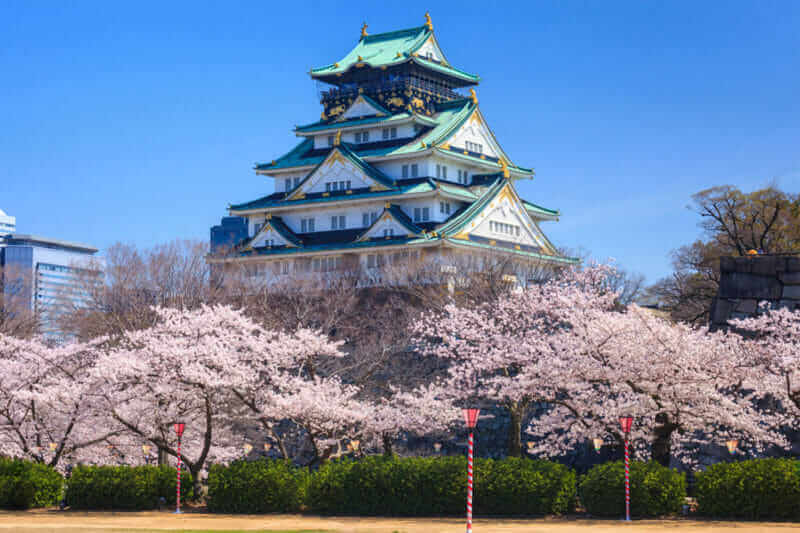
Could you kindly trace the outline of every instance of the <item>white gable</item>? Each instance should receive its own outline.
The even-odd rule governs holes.
[[[407,228],[395,220],[389,213],[385,211],[379,220],[365,233],[358,240],[366,240],[374,238],[384,238],[388,235],[391,237],[406,236],[410,233]]]
[[[253,240],[250,245],[251,248],[257,248],[273,246],[296,246],[284,238],[274,229],[268,221],[265,226]]]
[[[491,240],[511,242],[516,244],[534,246],[539,247],[551,253],[556,251],[551,249],[538,226],[530,217],[511,189],[509,184],[468,224],[465,233],[486,238]]]
[[[441,62],[444,62],[444,56],[435,39],[431,36],[416,52],[419,58],[430,59]]]
[[[481,146],[481,153],[496,158],[504,154],[493,138],[493,137],[477,108],[470,117],[456,132],[450,139],[448,144],[460,149],[469,149],[468,143],[477,144]],[[475,151],[474,148],[470,151]]]
[[[367,175],[351,161],[346,158],[337,150],[333,150],[326,160],[316,169],[312,173],[308,179],[294,192],[290,195],[289,199],[294,199],[303,194],[373,187],[377,187],[381,190],[387,190],[384,186]],[[331,184],[330,190],[325,184]]]
[[[367,116],[372,116],[377,115],[382,116],[386,113],[368,102],[363,96],[359,95],[351,105],[337,120],[342,120]]]

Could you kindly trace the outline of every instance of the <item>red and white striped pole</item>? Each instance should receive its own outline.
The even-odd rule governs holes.
[[[181,438],[185,428],[185,423],[177,423],[173,426],[178,437],[177,450],[177,472],[176,495],[176,514],[180,514],[181,492]]]
[[[473,460],[474,440],[474,436],[472,432],[470,432],[468,442],[468,481],[467,486],[468,490],[467,495],[467,533],[472,533],[472,508],[473,486]]]
[[[474,440],[474,435],[473,431],[476,426],[480,409],[463,409],[463,414],[467,427],[470,431],[468,441],[468,454],[467,477],[467,524],[466,533],[472,533],[472,515],[473,493],[473,462]]]
[[[625,437],[624,442],[625,468],[625,499],[626,521],[630,521],[630,466],[629,443],[629,436],[632,425],[633,418],[629,416],[619,417],[620,425]]]

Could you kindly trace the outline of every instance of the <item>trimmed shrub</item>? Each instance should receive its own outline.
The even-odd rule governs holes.
[[[21,460],[0,458],[0,508],[25,509],[36,507],[44,507],[56,504],[60,497],[63,478],[55,469],[44,464]]]
[[[66,499],[69,506],[74,509],[110,509],[143,510],[158,508],[160,497],[165,498],[167,505],[175,506],[176,500],[176,469],[168,466],[78,466],[73,471],[68,483]],[[184,469],[181,474],[181,502],[192,496],[192,476]]]
[[[719,518],[731,518],[759,520],[770,519],[800,519],[800,463],[790,459],[756,459],[729,463],[718,463],[697,474],[696,492],[698,503],[698,512],[704,515]]]
[[[310,511],[322,514],[332,514],[404,516],[457,515],[464,513],[466,494],[466,458],[460,457],[423,458],[368,457],[358,461],[344,460],[331,462],[323,466],[312,476],[308,487],[306,501]],[[575,492],[575,475],[568,468],[546,461],[512,458],[504,460],[476,460],[474,476],[475,486],[475,513],[485,515],[510,514],[558,514],[571,510]]]
[[[309,475],[305,469],[295,467],[288,461],[264,460],[255,461],[236,461],[228,466],[216,465],[212,466],[209,472],[209,483],[207,501],[208,511],[218,513],[246,513],[297,512],[301,510]]]
[[[476,474],[475,495],[475,509],[477,513],[496,515],[529,515],[564,514],[574,510],[576,497],[576,477],[574,472],[564,465],[544,460],[535,460],[514,457],[501,460],[483,460],[478,462]]]
[[[630,464],[631,517],[653,517],[674,514],[680,512],[686,496],[686,480],[683,474],[652,461],[647,463],[634,461]],[[581,502],[589,514],[602,517],[624,517],[625,513],[624,462],[618,461],[597,465],[590,469],[580,482],[578,491]]]

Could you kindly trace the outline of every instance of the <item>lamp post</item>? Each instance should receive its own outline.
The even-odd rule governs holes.
[[[269,453],[272,447],[271,443],[269,442],[264,442],[263,446],[265,454],[266,457],[269,458]]]
[[[602,438],[594,438],[592,440],[594,448],[597,453],[600,453],[600,451],[604,442]]]
[[[726,441],[726,446],[728,450],[730,455],[734,457],[737,452],[738,444],[738,440],[736,439],[733,439]]]
[[[433,445],[436,454],[437,454],[441,451],[442,445],[442,443],[440,442],[435,442]]]
[[[243,445],[244,457],[245,458],[249,455],[253,448],[252,444],[246,443]]]
[[[526,443],[527,449],[527,453],[532,456],[533,456],[535,443],[531,441],[529,441]]]
[[[181,488],[181,441],[185,428],[185,423],[180,422],[174,424],[174,429],[178,438],[177,449],[177,474],[176,497],[176,514],[180,514]]]
[[[141,446],[146,466],[147,465],[149,465],[150,461],[150,456],[151,446],[146,444],[145,444]]]
[[[468,408],[462,410],[465,422],[469,432],[468,442],[467,489],[467,524],[466,533],[472,533],[472,506],[473,484],[473,461],[474,439],[474,431],[480,411],[480,409]]]
[[[630,481],[629,477],[630,473],[629,438],[633,421],[633,417],[629,416],[623,416],[618,419],[625,438],[624,443],[625,465],[625,497],[626,521],[630,521]]]

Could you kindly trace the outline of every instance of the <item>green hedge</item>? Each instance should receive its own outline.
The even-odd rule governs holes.
[[[43,507],[56,504],[60,497],[63,479],[60,474],[51,467],[38,463],[14,459],[0,458],[0,508],[26,509],[34,507]]]
[[[176,502],[176,468],[165,466],[78,466],[73,471],[68,483],[66,498],[68,505],[74,509],[113,509],[144,510],[158,507],[160,497],[165,497],[167,505],[174,506]],[[192,496],[192,479],[189,473],[183,469],[181,477],[181,500],[184,501]]]
[[[229,466],[213,465],[209,472],[209,483],[207,501],[209,511],[219,513],[244,513],[297,512],[301,510],[309,475],[306,469],[297,468],[287,461],[276,461],[261,460],[252,462],[244,461],[236,461]]]
[[[761,519],[800,519],[800,462],[788,459],[755,459],[730,463],[718,463],[697,474],[696,494],[698,502],[698,512],[704,515],[718,518]]]
[[[425,458],[399,458],[369,457],[355,462],[348,460],[329,462],[310,478],[306,499],[308,509],[313,513],[332,514],[403,516],[459,515],[464,513],[466,494],[466,459],[459,457]],[[560,514],[573,509],[575,490],[575,474],[566,467],[550,462],[516,458],[501,460],[476,460],[474,474],[474,512],[479,515],[525,515]]]
[[[631,516],[636,518],[668,515],[680,512],[686,495],[686,482],[683,474],[654,462],[634,462],[630,464]],[[578,490],[581,501],[589,514],[604,517],[625,517],[624,463],[620,461],[606,463],[595,466],[582,478]]]

